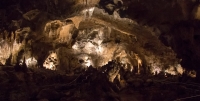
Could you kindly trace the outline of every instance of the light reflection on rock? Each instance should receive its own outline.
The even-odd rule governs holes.
[[[21,43],[17,43],[15,39],[13,43],[9,41],[1,39],[0,48],[0,60],[1,64],[5,65],[7,59],[11,56],[13,57],[11,57],[13,61],[12,62],[11,60],[12,64],[16,63],[16,60],[12,58],[17,58],[15,56],[17,55],[19,50],[22,45]]]
[[[49,56],[47,58],[43,64],[43,65],[46,69],[55,70],[56,70],[59,64],[59,60],[56,52],[51,52]]]

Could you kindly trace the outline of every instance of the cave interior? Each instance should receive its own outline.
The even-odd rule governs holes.
[[[200,63],[200,29],[200,0],[1,0],[0,3],[0,101],[200,101]]]

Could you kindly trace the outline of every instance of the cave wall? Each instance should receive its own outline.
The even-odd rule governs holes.
[[[15,52],[23,54],[17,58],[25,57],[29,58],[33,56],[38,61],[38,65],[42,67],[45,60],[48,56],[50,51],[55,51],[58,55],[60,64],[59,68],[69,67],[69,68],[77,66],[71,66],[77,62],[75,54],[81,53],[72,51],[74,45],[78,44],[77,40],[83,42],[85,36],[87,38],[86,43],[90,41],[94,41],[89,33],[101,33],[94,31],[102,29],[104,34],[103,39],[99,38],[103,47],[108,47],[108,49],[118,46],[122,47],[119,52],[129,56],[132,50],[137,55],[143,60],[144,67],[149,65],[152,67],[157,67],[168,68],[169,64],[178,64],[180,58],[183,67],[185,68],[198,70],[199,64],[198,65],[199,55],[199,42],[198,25],[199,13],[198,6],[199,2],[196,0],[170,0],[172,1],[164,0],[122,0],[124,1],[116,0],[94,0],[90,2],[90,0],[85,0],[89,2],[87,3],[81,0],[71,0],[73,1],[57,0],[50,1],[46,0],[36,2],[36,0],[30,1],[19,0],[15,2],[11,0],[7,1],[0,1],[4,4],[9,6],[1,6],[2,15],[1,20],[2,24],[1,25],[2,39],[9,43],[10,36],[15,36],[16,34],[17,43],[22,43],[22,46]],[[91,12],[84,9],[92,6],[96,6],[89,15],[86,13]],[[113,53],[110,53],[109,59],[99,59],[109,61],[113,59]],[[82,37],[80,32],[86,32]],[[83,50],[83,54],[88,52],[88,50]],[[129,59],[125,61],[135,61],[134,59]],[[100,58],[95,58],[95,56],[91,55],[95,60]],[[98,64],[99,60],[93,63]],[[26,27],[31,29],[27,31]],[[15,30],[21,28],[18,32]],[[14,44],[14,40],[10,43]],[[113,49],[113,51],[117,51],[117,49]],[[95,28],[90,26],[97,26]],[[19,59],[14,62],[15,64]],[[71,63],[70,61],[76,61]],[[90,19],[88,20],[87,15]],[[131,64],[135,65],[134,62]],[[10,56],[9,54],[6,58]]]

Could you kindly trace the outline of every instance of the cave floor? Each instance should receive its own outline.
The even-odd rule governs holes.
[[[85,72],[78,74],[70,75],[66,75],[66,73],[58,71],[54,71],[45,69],[30,69],[26,72],[20,71],[16,72],[13,67],[1,67],[0,74],[0,101],[199,101],[200,99],[199,94],[200,96],[200,84],[194,82],[190,79],[183,78],[176,76],[171,76],[167,77],[156,75],[158,76],[147,75],[149,74],[141,75],[135,75],[130,77],[126,82],[122,81],[113,83],[109,82],[104,74],[97,71],[93,72]]]

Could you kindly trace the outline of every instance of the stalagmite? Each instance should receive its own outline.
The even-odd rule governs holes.
[[[138,58],[138,54],[133,53],[133,55],[134,55],[137,62],[137,68],[138,66],[137,70],[138,69],[137,73],[140,74],[140,66],[142,66],[142,60],[141,60],[139,56]]]

